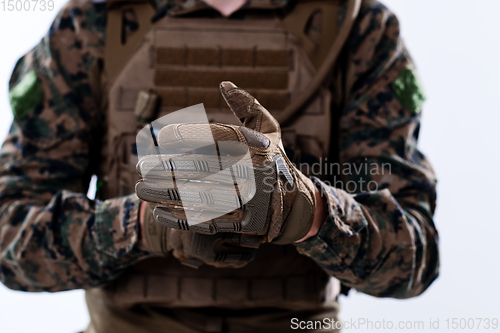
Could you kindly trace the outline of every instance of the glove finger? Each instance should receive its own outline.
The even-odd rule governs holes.
[[[206,199],[210,205],[214,204],[213,197],[222,195],[222,198],[215,198],[215,200],[224,199],[228,197],[236,196],[244,203],[248,202],[252,198],[256,191],[256,187],[255,182],[246,180],[237,179],[236,184],[233,180],[223,181],[209,177],[199,179],[190,175],[188,179],[179,178],[163,179],[142,179],[138,181],[144,183],[135,187],[142,191],[137,195],[145,201],[158,203],[174,201],[175,202],[193,198],[194,193],[200,193],[200,196],[209,196]],[[199,204],[200,201],[197,197],[195,201],[186,201],[185,204]],[[156,195],[158,199],[152,198],[148,198],[148,195]],[[163,191],[167,192],[152,193],[154,191]],[[149,188],[150,190],[144,189]]]
[[[208,209],[203,210],[201,209],[194,210],[192,209],[185,209],[182,205],[178,205],[169,203],[158,205],[154,208],[157,210],[155,216],[159,216],[176,222],[180,222],[177,220],[185,220],[189,217],[193,217],[193,220],[197,216],[201,215],[205,212],[208,214],[216,212]],[[200,221],[202,222],[211,223],[232,222],[241,222],[245,217],[246,213],[244,209],[240,208],[232,211],[228,213],[221,215],[215,219]],[[176,225],[172,226],[168,225],[167,226],[178,229],[184,229],[189,230],[189,225],[186,229],[182,226]],[[163,219],[162,221],[166,223]]]
[[[220,232],[234,232],[241,231],[241,227],[238,227],[241,222],[244,221],[248,214],[248,210],[238,209],[223,215],[214,211],[197,209],[199,210],[182,210],[178,208],[174,209],[164,206],[158,206],[153,210],[153,215],[157,223],[166,227],[205,234],[214,234]],[[214,215],[219,215],[219,217],[208,220],[206,220]],[[201,223],[191,223],[197,220]]]
[[[189,214],[195,214],[190,209],[186,209],[181,205],[173,203],[166,203],[164,204],[157,205],[150,211],[152,212],[154,208],[157,208],[171,213],[172,216],[179,219],[186,219],[186,211]],[[245,213],[243,209],[237,209],[223,215],[218,218],[219,219],[232,222],[240,222],[243,220]]]
[[[138,173],[144,178],[152,181],[156,179],[161,180],[171,180],[173,176],[177,179],[201,179],[210,176],[210,180],[231,181],[236,180],[238,181],[253,180],[253,166],[251,161],[244,163],[238,157],[228,156],[218,157],[207,155],[189,154],[191,155],[149,155],[142,158],[138,163],[136,168]]]
[[[202,189],[200,185],[204,183],[202,182],[189,186],[195,186],[198,188],[180,187],[166,187],[154,182],[144,181],[140,180],[136,185],[136,193],[139,198],[145,201],[156,203],[163,203],[168,202],[180,204],[186,207],[201,209],[211,209],[215,211],[224,211],[228,212],[241,206],[239,193],[233,186],[232,191],[218,189],[206,184]],[[249,199],[246,195],[243,199]]]
[[[172,254],[184,264],[189,266],[198,267],[203,263],[209,265],[217,267],[231,267],[236,268],[243,267],[254,258],[259,244],[254,247],[239,246],[241,236],[236,234],[226,233],[215,235],[204,235],[196,233],[178,230],[171,230],[168,241],[167,241],[169,248],[173,250]]]
[[[172,153],[179,153],[197,151],[203,151],[207,154],[214,155],[220,155],[229,154],[233,156],[245,155],[248,151],[248,146],[241,142],[241,135],[236,126],[219,124],[181,123],[183,124],[170,124],[162,128],[158,134],[158,143],[161,148]],[[223,153],[219,153],[220,148],[219,142],[224,142],[224,147],[226,151]]]
[[[239,88],[231,82],[227,81],[221,82],[220,89],[222,94],[229,107],[232,111],[240,120],[244,124],[244,128],[248,129],[264,134],[273,142],[277,144],[280,140],[280,126],[276,119],[251,95],[247,92]],[[257,133],[252,135],[258,137]],[[243,128],[242,132],[246,132]]]

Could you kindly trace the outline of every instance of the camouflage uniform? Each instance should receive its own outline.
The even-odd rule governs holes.
[[[0,154],[0,279],[9,288],[26,291],[55,291],[100,286],[116,278],[128,267],[152,255],[139,249],[137,213],[140,200],[134,194],[102,201],[88,199],[85,193],[99,160],[103,115],[100,107],[99,84],[92,73],[102,65],[106,26],[106,4],[80,0],[72,0],[60,12],[45,38],[17,63],[10,81],[10,99],[15,118]],[[422,103],[424,98],[414,72],[414,66],[399,36],[399,24],[395,16],[380,3],[365,1],[331,80],[335,103],[340,115],[332,137],[339,163],[360,167],[377,166],[384,173],[338,174],[343,183],[375,181],[378,191],[351,193],[337,184],[316,181],[326,195],[329,216],[317,235],[296,245],[301,253],[314,259],[325,271],[339,279],[344,285],[374,296],[404,298],[420,295],[438,275],[438,235],[432,219],[435,206],[435,176],[427,160],[417,148]],[[190,6],[205,5],[198,1],[169,1],[158,5],[158,17]],[[133,33],[134,26],[132,18],[127,24],[127,33]]]

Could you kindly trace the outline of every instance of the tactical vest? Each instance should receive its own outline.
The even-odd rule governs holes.
[[[353,7],[350,3],[331,1],[318,1],[301,5],[283,18],[276,16],[274,7],[262,1],[254,1],[244,9],[247,14],[244,19],[204,18],[193,11],[186,10],[164,18],[153,24],[150,19],[155,13],[147,2],[119,2],[113,1],[108,11],[108,24],[106,40],[105,65],[108,78],[107,109],[107,129],[98,178],[104,183],[99,197],[103,199],[132,194],[137,180],[135,140],[137,131],[142,125],[134,114],[139,92],[150,91],[160,98],[158,117],[198,103],[203,103],[210,121],[225,123],[239,122],[225,104],[218,89],[220,81],[229,80],[250,92],[279,119],[285,119],[282,124],[283,143],[287,149],[306,152],[317,158],[326,157],[329,151],[331,119],[329,91],[319,85],[299,110],[290,112],[290,107],[312,83],[330,48],[344,31],[338,29],[339,10]],[[263,307],[304,308],[316,307],[334,300],[339,292],[340,282],[329,276],[310,258],[299,254],[293,245],[283,246],[264,244],[258,251],[255,259],[243,268],[237,269],[203,266],[197,269],[185,266],[172,256],[149,259],[137,264],[104,290],[110,300],[119,305],[147,304],[169,307],[198,307],[213,306],[233,308]],[[315,44],[303,31],[317,9],[323,11],[324,38]],[[132,10],[139,23],[139,29],[122,43],[121,24],[124,13]]]

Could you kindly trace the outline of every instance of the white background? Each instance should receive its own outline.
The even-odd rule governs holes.
[[[439,178],[438,207],[435,219],[441,238],[441,269],[439,278],[423,296],[407,300],[379,299],[354,292],[347,298],[342,298],[342,319],[367,318],[372,321],[391,320],[396,324],[400,321],[424,321],[427,326],[430,318],[440,319],[440,331],[446,331],[446,318],[500,318],[499,260],[496,256],[498,251],[500,227],[497,209],[500,205],[499,184],[498,129],[500,122],[500,64],[499,59],[500,1],[492,0],[471,1],[455,0],[385,0],[385,4],[397,14],[400,20],[403,37],[420,71],[428,98],[425,106],[419,146],[433,163]],[[34,294],[10,291],[0,284],[0,332],[75,332],[85,328],[88,319],[82,291]],[[65,2],[58,0],[54,12],[5,12],[0,5],[0,140],[4,138],[9,128],[12,116],[7,96],[7,83],[16,60],[37,43],[46,32],[57,11]]]

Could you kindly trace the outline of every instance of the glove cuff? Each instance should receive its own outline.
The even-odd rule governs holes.
[[[150,250],[153,253],[160,256],[163,256],[167,254],[167,229],[169,228],[159,225],[155,220],[153,214],[153,207],[149,202],[146,206],[146,210],[144,213],[144,227],[142,231],[144,233],[145,239]]]
[[[312,181],[304,175],[297,172],[299,178],[297,182],[298,189],[298,193],[293,203],[292,208],[288,216],[287,216],[283,232],[272,242],[274,243],[282,245],[293,243],[298,240],[304,237],[310,230],[314,220],[316,203],[315,192],[315,187]]]

